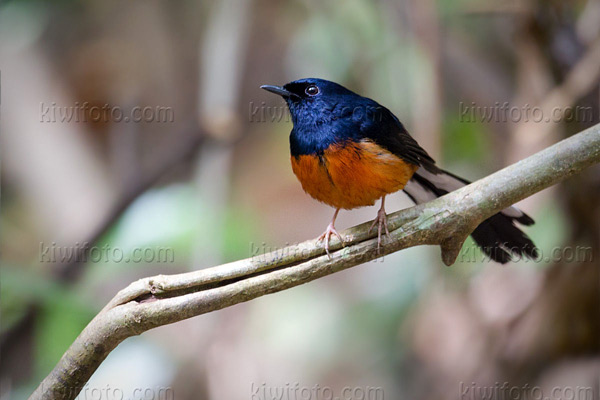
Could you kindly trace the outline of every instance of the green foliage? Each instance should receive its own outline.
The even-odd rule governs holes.
[[[251,210],[238,209],[230,207],[225,215],[225,226],[223,242],[224,244],[224,255],[225,261],[232,261],[247,258],[251,256],[249,247],[249,243],[252,243],[258,235],[255,227],[259,226],[259,222],[254,218]]]
[[[36,348],[36,375],[41,378],[51,370],[80,333],[98,311],[89,306],[89,301],[83,301],[70,293],[59,291],[60,294],[50,297],[47,302],[43,304],[40,317],[37,321],[35,334]]]
[[[489,132],[484,125],[477,122],[461,122],[457,117],[449,117],[444,121],[443,134],[443,158],[445,163],[472,163],[478,165],[485,165],[489,160],[489,155],[491,150],[491,144],[489,138]]]
[[[3,268],[0,284],[2,295],[0,306],[2,317],[2,332],[9,330],[27,311],[32,304],[36,304],[37,315],[34,340],[36,344],[34,348],[36,352],[34,370],[35,379],[39,379],[47,374],[54,366],[73,341],[97,312],[90,304],[88,300],[79,296],[72,290],[68,290],[39,273],[24,268]]]

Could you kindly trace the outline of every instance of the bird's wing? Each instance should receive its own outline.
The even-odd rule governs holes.
[[[360,133],[362,137],[372,140],[379,145],[405,161],[428,169],[437,170],[435,162],[407,131],[403,125],[391,111],[375,102],[369,106],[369,111],[361,119],[361,124]]]

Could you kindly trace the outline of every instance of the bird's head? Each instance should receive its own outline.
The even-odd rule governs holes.
[[[299,120],[306,122],[321,122],[337,118],[350,109],[358,101],[363,98],[342,86],[334,82],[316,78],[305,78],[288,83],[283,86],[264,85],[260,88],[282,96],[286,101],[291,113],[295,126]]]

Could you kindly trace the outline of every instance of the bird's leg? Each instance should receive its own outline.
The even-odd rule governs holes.
[[[336,235],[342,244],[345,244],[341,236],[337,231],[334,226],[335,221],[340,210],[341,209],[337,208],[333,216],[332,220],[323,234],[318,237],[317,241],[321,241],[324,240],[324,246],[327,254],[330,258],[329,247],[329,241],[332,234]]]
[[[368,231],[369,234],[373,228],[377,223],[378,227],[378,251],[381,245],[381,240],[382,228],[385,228],[385,231],[389,238],[389,232],[387,224],[387,220],[386,213],[384,208],[385,200],[385,196],[382,197],[381,206],[378,211],[377,215]]]

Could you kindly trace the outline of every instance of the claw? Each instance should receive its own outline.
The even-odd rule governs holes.
[[[329,241],[332,234],[334,234],[340,241],[344,246],[344,241],[341,236],[337,231],[334,226],[335,220],[339,212],[339,208],[336,210],[332,219],[324,233],[320,235],[317,239],[318,242],[324,240],[324,246],[327,254],[330,259],[331,257],[329,250]]]
[[[319,236],[317,240],[318,242],[323,241],[324,241],[324,246],[327,254],[330,259],[331,257],[329,250],[329,244],[330,238],[332,234],[336,236],[340,241],[344,245],[344,241],[342,237],[339,233],[335,228],[332,221],[328,226],[324,233]]]

